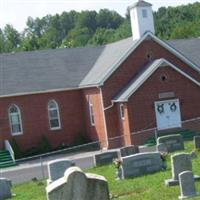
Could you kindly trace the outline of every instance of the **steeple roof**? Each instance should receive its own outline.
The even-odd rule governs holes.
[[[147,2],[142,0],[138,0],[138,1],[130,6],[129,5],[129,9],[136,7],[148,7],[153,5]]]

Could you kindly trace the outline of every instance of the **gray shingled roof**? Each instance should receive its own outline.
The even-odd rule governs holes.
[[[174,48],[184,55],[186,57],[200,68],[200,38],[196,38],[192,39],[183,39],[167,41],[167,42],[170,46]]]
[[[97,60],[101,54],[105,47],[101,46],[103,47],[89,48],[60,49],[53,50],[49,50],[28,52],[24,52],[12,54],[4,54],[0,55],[0,95],[4,95],[20,93],[25,93],[41,91],[61,89],[72,88],[77,88],[81,82],[88,73]]]
[[[132,38],[128,38],[105,46],[80,48],[65,49],[47,50],[27,52],[22,52],[10,54],[0,54],[0,96],[5,95],[12,95],[24,93],[30,93],[42,91],[68,89],[99,85],[105,77],[105,76],[111,72],[119,61],[130,49],[134,47],[137,41],[133,41]],[[194,39],[190,40],[178,40],[167,42],[188,58],[194,63],[200,67],[200,39]]]
[[[147,2],[142,0],[138,0],[137,2],[128,7],[130,9],[136,7],[148,7],[153,5]]]
[[[109,45],[105,46],[105,47],[101,53],[100,57],[97,59],[94,65],[91,69],[90,71],[80,84],[80,86],[99,85],[106,75],[110,73],[121,57],[122,57],[126,54],[129,49],[131,49],[137,41],[133,41],[132,37],[131,37]]]

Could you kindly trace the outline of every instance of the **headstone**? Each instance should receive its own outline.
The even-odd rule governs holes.
[[[141,153],[130,156],[124,157],[122,157],[122,164],[123,174],[124,178],[134,177],[153,173],[162,170],[162,166],[163,164],[160,155],[161,154],[157,152],[154,152],[150,153]]]
[[[193,173],[190,171],[185,171],[179,174],[179,178],[180,186],[181,196],[179,196],[179,199],[183,199],[190,198],[197,196],[197,195],[195,187],[195,183]]]
[[[135,155],[133,154],[139,153],[139,149],[138,146],[133,145],[129,145],[131,146],[122,147],[120,150],[121,157],[125,157],[131,155]]]
[[[158,152],[163,153],[168,153],[167,145],[163,143],[161,143],[156,146]]]
[[[192,151],[190,155],[191,155],[191,159],[196,159],[197,157],[197,155],[195,151]]]
[[[94,162],[96,166],[104,165],[112,163],[114,159],[118,158],[119,157],[118,155],[118,151],[108,151],[110,152],[106,152],[94,155]]]
[[[179,134],[175,134],[177,135],[169,135],[160,137],[157,139],[157,143],[158,145],[162,143],[164,143],[167,147],[167,151],[169,152],[173,152],[179,150],[184,150],[184,144],[182,136]]]
[[[47,164],[48,171],[48,175],[49,179],[47,180],[47,184],[49,184],[58,179],[62,177],[63,177],[65,171],[70,167],[75,165],[72,161],[65,159],[58,159],[53,161],[52,161]]]
[[[0,178],[0,200],[5,200],[3,199],[11,198],[12,196],[11,189],[12,185],[11,180],[4,178]]]
[[[107,180],[103,177],[98,175],[92,174],[86,174],[82,172],[80,168],[76,167],[70,167],[65,173],[63,178],[61,178],[57,180],[51,184],[46,187],[47,196],[48,200],[109,200],[109,193]]]
[[[171,155],[172,171],[172,179],[165,180],[165,184],[168,186],[172,186],[177,185],[179,184],[179,180],[178,178],[179,174],[183,172],[184,171],[192,171],[192,168],[191,155],[187,153],[179,153],[172,156]],[[200,177],[199,176],[195,176],[194,178],[199,180]]]
[[[194,141],[195,149],[200,149],[200,136],[194,136]]]

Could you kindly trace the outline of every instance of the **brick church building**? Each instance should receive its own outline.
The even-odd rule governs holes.
[[[114,146],[134,144],[142,144],[153,135],[155,129],[160,131],[177,128],[187,128],[200,130],[200,120],[194,124],[192,120],[200,118],[200,38],[168,41],[163,41],[154,35],[154,24],[151,4],[141,0],[129,7],[132,27],[132,37],[105,46],[78,48],[48,50],[2,54],[0,56],[0,148],[3,148],[5,139],[10,141],[14,138],[20,147],[25,150],[38,145],[41,137],[45,136],[54,148],[62,144],[71,145],[82,135],[93,141],[100,140],[102,148],[110,148]],[[108,139],[120,137],[117,143]]]

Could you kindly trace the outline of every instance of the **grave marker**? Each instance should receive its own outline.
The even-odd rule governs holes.
[[[48,171],[48,175],[49,179],[47,180],[47,184],[49,184],[58,179],[62,177],[63,177],[64,173],[69,167],[74,166],[74,163],[72,161],[65,159],[59,159],[52,161],[47,164]]]
[[[123,174],[124,178],[134,177],[153,173],[162,170],[163,163],[162,162],[160,154],[161,153],[155,152],[151,153],[141,153],[130,156],[124,157],[122,159],[122,164]]]
[[[200,136],[194,136],[194,141],[195,149],[200,149]]]
[[[181,195],[179,197],[179,199],[183,199],[190,198],[197,196],[196,190],[195,187],[195,183],[193,173],[190,171],[185,171],[179,174],[180,189],[181,193]]]
[[[47,195],[48,200],[109,200],[109,193],[107,180],[103,177],[98,175],[92,174],[87,174],[83,173],[81,169],[77,167],[71,167],[65,171],[64,177],[57,180],[52,183],[52,184],[48,185],[46,189]]]
[[[11,180],[4,178],[0,178],[0,200],[5,200],[3,199],[11,198],[12,196],[11,189],[12,185]]]
[[[106,152],[94,155],[94,157],[93,157],[95,165],[98,166],[103,165],[110,164],[114,161],[113,160],[119,157],[118,154],[119,154],[118,151],[109,151],[111,152]]]
[[[165,184],[168,186],[172,186],[177,185],[179,184],[179,180],[178,178],[179,174],[183,172],[184,171],[192,171],[192,167],[191,154],[185,153],[179,153],[172,156],[171,155],[172,171],[172,179],[165,180]],[[194,176],[195,180],[199,180],[200,178],[199,176]]]
[[[173,152],[179,150],[184,150],[184,144],[182,136],[179,134],[175,134],[177,135],[170,135],[159,137],[157,140],[157,145],[161,144],[162,143],[166,145],[167,147],[168,152]]]
[[[129,145],[131,146],[128,146],[120,148],[120,151],[121,157],[125,157],[131,155],[135,155],[133,154],[139,153],[139,149],[138,146],[133,145]]]

